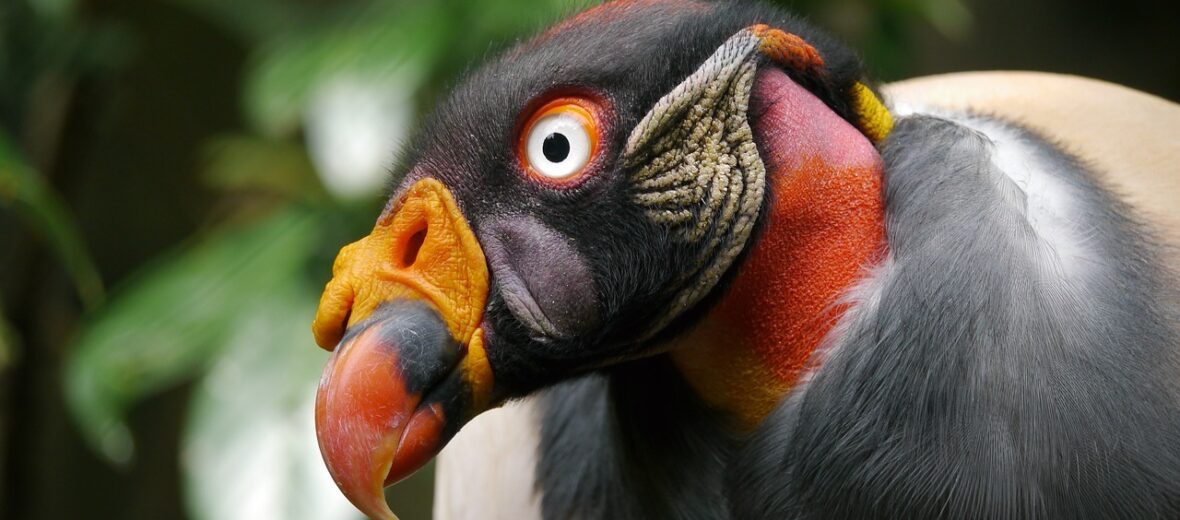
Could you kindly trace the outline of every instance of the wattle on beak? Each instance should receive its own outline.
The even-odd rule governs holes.
[[[365,514],[378,519],[396,519],[385,501],[382,488],[406,477],[429,461],[463,423],[489,406],[492,380],[480,328],[488,292],[488,271],[482,249],[448,190],[437,180],[427,178],[414,183],[397,202],[382,215],[370,235],[342,249],[333,266],[333,278],[326,287],[312,328],[317,344],[334,352],[324,371],[316,400],[316,429],[321,451],[330,474],[346,497]]]

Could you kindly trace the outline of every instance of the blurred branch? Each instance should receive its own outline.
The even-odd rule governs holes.
[[[11,365],[15,363],[18,353],[19,339],[16,332],[3,314],[0,314],[0,375],[2,375]]]
[[[59,196],[23,160],[4,134],[0,132],[0,207],[10,208],[34,231],[44,238],[71,278],[83,303],[89,308],[95,308],[102,300],[104,291],[101,278],[88,252],[79,232]]]

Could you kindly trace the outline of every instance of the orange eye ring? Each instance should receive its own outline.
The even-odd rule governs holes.
[[[525,122],[518,137],[516,153],[522,168],[531,177],[547,184],[568,185],[579,180],[597,155],[601,130],[597,115],[600,109],[597,103],[587,98],[570,96],[552,99],[533,112]]]

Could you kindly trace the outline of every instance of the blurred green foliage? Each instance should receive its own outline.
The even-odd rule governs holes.
[[[278,310],[289,318],[309,315],[307,304],[315,301],[316,291],[305,275],[305,266],[321,237],[319,222],[310,211],[295,207],[245,226],[216,232],[156,262],[114,296],[109,304],[96,313],[78,338],[78,348],[67,377],[67,394],[84,431],[97,448],[114,463],[129,463],[134,444],[122,420],[130,403],[202,373],[242,334],[250,334],[259,321]],[[285,338],[282,331],[293,327],[280,321],[274,335]],[[242,348],[262,348],[271,342],[264,337],[259,345],[238,345]],[[306,325],[296,329],[305,333]]]
[[[913,61],[911,57],[914,27],[922,23],[928,24],[945,37],[954,40],[963,40],[971,31],[972,17],[962,0],[785,0],[777,3],[810,17],[822,26],[831,30],[861,52],[868,68],[875,77],[885,80],[899,79],[911,75]]]
[[[120,22],[91,15],[97,8],[79,0],[13,0],[0,6],[0,205],[43,238],[73,282],[88,311],[68,348],[63,380],[64,396],[85,440],[112,465],[134,464],[138,435],[126,418],[138,403],[184,385],[192,385],[179,454],[187,513],[196,519],[271,518],[351,518],[355,515],[332,486],[315,450],[311,406],[319,371],[327,355],[313,346],[308,326],[336,249],[367,232],[381,206],[383,178],[414,121],[447,90],[445,86],[472,62],[594,2],[556,0],[324,1],[302,0],[171,0],[173,7],[234,37],[247,54],[237,99],[224,100],[238,107],[245,125],[191,145],[200,152],[200,182],[215,196],[201,230],[142,265],[104,300],[103,280],[65,203],[35,164],[51,165],[60,152],[53,147],[68,123],[60,115],[81,78],[111,78],[150,41],[140,41]],[[963,37],[972,19],[959,0],[800,0],[789,7],[813,16],[868,52],[868,60],[885,78],[904,74],[907,26],[925,21],[950,37]],[[395,507],[407,520],[429,514],[429,473],[396,492]],[[0,315],[0,371],[15,358],[16,336]]]
[[[82,300],[90,307],[98,306],[103,295],[102,281],[81,239],[75,224],[58,195],[44,182],[40,175],[24,162],[5,134],[0,130],[0,206],[17,214],[28,227],[36,231],[48,243],[71,276]]]

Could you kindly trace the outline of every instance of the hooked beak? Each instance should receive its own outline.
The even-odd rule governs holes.
[[[377,519],[396,519],[384,499],[383,488],[404,478],[432,459],[463,423],[489,406],[493,378],[484,350],[482,320],[488,289],[488,272],[482,250],[448,190],[439,181],[427,178],[415,183],[395,206],[382,215],[370,235],[342,249],[333,266],[333,277],[325,290],[312,328],[319,346],[335,351],[325,368],[316,400],[316,428],[321,452],[331,475],[347,498],[364,513]]]

